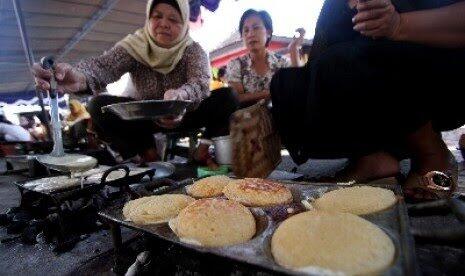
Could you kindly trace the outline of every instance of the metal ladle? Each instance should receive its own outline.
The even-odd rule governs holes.
[[[37,160],[48,168],[59,171],[72,174],[77,172],[81,172],[89,170],[97,165],[97,160],[90,156],[78,154],[65,154],[64,152],[61,128],[61,124],[58,109],[58,97],[56,89],[56,82],[53,74],[52,74],[49,93],[50,97],[50,113],[52,126],[51,127],[54,144],[52,152],[49,154],[37,156]],[[43,69],[55,71],[55,63],[53,57],[48,56],[41,59],[41,65]]]

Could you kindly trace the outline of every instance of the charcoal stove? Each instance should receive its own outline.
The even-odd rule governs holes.
[[[0,214],[0,226],[6,226],[8,236],[0,242],[10,242],[18,240],[28,244],[41,243],[50,243],[53,251],[59,253],[69,250],[79,241],[86,238],[87,234],[101,229],[103,225],[98,221],[97,212],[106,206],[131,198],[140,196],[129,187],[130,184],[141,182],[144,177],[148,177],[151,181],[157,169],[153,168],[140,169],[134,174],[130,174],[131,168],[125,165],[118,165],[102,171],[99,177],[90,176],[91,180],[87,181],[85,185],[74,186],[56,190],[35,190],[35,186],[28,186],[27,183],[52,178],[37,178],[13,183],[19,190],[21,197],[19,206],[11,208],[4,214]],[[116,178],[112,177],[112,172],[123,170],[125,176]]]

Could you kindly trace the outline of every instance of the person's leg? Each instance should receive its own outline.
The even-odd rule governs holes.
[[[187,113],[180,127],[184,129],[205,127],[205,132],[204,137],[209,138],[221,136],[225,136],[229,134],[229,124],[230,116],[239,108],[239,103],[237,98],[233,91],[229,88],[222,88],[216,90],[206,99],[202,101],[196,110]]]
[[[359,183],[364,182],[390,177],[394,177],[398,175],[400,171],[399,161],[392,155],[390,153],[382,151],[378,151],[373,153],[362,156],[355,158],[350,159],[347,167],[343,171],[339,172],[335,175],[336,180],[343,181],[348,181],[353,180]]]
[[[398,161],[391,155],[387,153],[388,149],[401,142],[402,138],[425,122],[427,110],[422,104],[423,100],[418,99],[422,87],[412,70],[413,61],[400,68],[395,67],[401,64],[402,58],[394,54],[404,52],[409,54],[417,49],[405,48],[389,43],[377,45],[360,41],[342,44],[330,48],[318,58],[311,61],[306,69],[288,69],[277,74],[271,89],[273,101],[273,116],[279,128],[283,141],[288,148],[295,148],[294,152],[302,152],[305,158],[338,158],[349,157],[353,163],[341,174],[362,180],[395,176],[399,171]]]
[[[419,201],[449,198],[457,188],[458,174],[458,168],[456,160],[447,148],[439,133],[433,130],[432,123],[429,122],[418,129],[407,137],[407,145],[411,159],[411,168],[408,176],[406,180],[403,184],[404,193],[409,201]]]
[[[433,130],[431,122],[430,122],[419,128],[419,129],[407,136],[407,143],[411,154],[412,162],[412,170],[413,170],[422,175],[430,171],[440,171],[447,172],[449,165],[449,151],[447,147],[439,134]]]
[[[110,112],[102,112],[102,107],[111,104],[132,101],[133,99],[125,97],[120,97],[109,95],[100,95],[91,99],[87,107],[92,119],[92,124],[95,131],[100,139],[109,143],[114,149],[118,150],[124,159],[132,157],[138,154],[144,155],[148,151],[155,148],[153,137],[154,125],[151,121],[128,121],[120,119],[118,116]]]
[[[229,88],[216,89],[212,95],[203,101],[201,103],[197,109],[186,114],[184,119],[179,128],[184,129],[200,128],[205,127],[204,137],[208,139],[215,137],[229,135],[229,121],[231,114],[235,112],[239,107],[239,102],[233,91]],[[208,145],[201,143],[198,148],[195,154],[194,159],[198,161],[205,162],[209,160]]]

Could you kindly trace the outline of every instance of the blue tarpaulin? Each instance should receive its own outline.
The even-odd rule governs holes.
[[[37,104],[38,106],[38,99],[36,96],[36,92],[32,90],[33,91],[14,92],[0,93],[0,106],[7,105],[5,104],[12,105],[32,105]],[[67,104],[65,99],[62,95],[60,98],[59,96],[59,105],[61,108],[65,108]],[[44,94],[44,102],[47,106],[48,101],[47,96],[48,95]]]

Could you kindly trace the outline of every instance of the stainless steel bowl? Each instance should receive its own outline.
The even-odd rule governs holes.
[[[142,101],[136,101],[114,104],[102,107],[103,112],[111,112],[115,114],[124,120],[152,120],[164,117],[165,116],[178,116],[184,113],[186,110],[192,103],[191,101],[171,100],[146,100]]]

